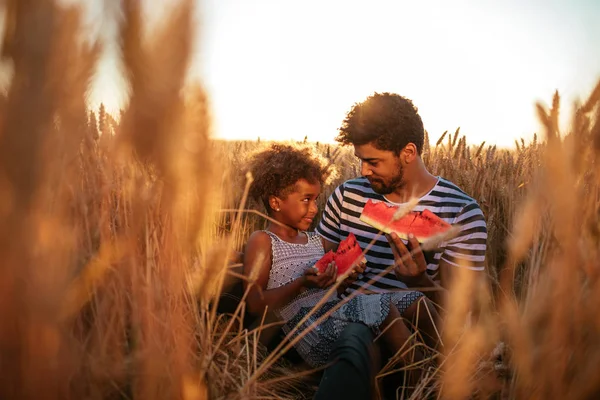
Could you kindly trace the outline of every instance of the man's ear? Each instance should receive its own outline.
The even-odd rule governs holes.
[[[416,147],[414,143],[408,143],[403,149],[400,157],[402,162],[408,164],[412,163],[418,156],[417,148]]]

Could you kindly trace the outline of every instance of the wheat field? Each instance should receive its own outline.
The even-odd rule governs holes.
[[[49,1],[8,0],[1,61],[12,66],[10,84],[0,99],[0,315],[1,399],[309,399],[318,381],[314,374],[269,351],[258,339],[262,325],[249,329],[240,322],[245,317],[244,302],[230,315],[218,312],[219,297],[236,276],[235,255],[249,233],[265,224],[264,216],[242,211],[253,205],[245,200],[246,180],[239,172],[244,155],[265,143],[217,141],[211,138],[210,101],[201,85],[189,85],[186,80],[193,36],[192,1],[182,0],[165,19],[161,29],[147,37],[142,34],[142,15],[137,0],[124,0],[118,40],[130,89],[129,102],[118,116],[87,106],[86,100],[102,46],[77,41],[82,26],[80,12]],[[537,105],[538,116],[545,129],[531,142],[517,141],[511,150],[472,144],[457,130],[426,146],[424,160],[430,170],[453,181],[480,202],[488,224],[487,285],[475,286],[465,278],[454,283],[442,332],[445,351],[440,368],[412,398],[422,398],[427,387],[436,386],[447,399],[564,399],[600,398],[600,319],[595,313],[600,307],[600,83],[579,103],[572,106],[570,130],[558,131],[559,93],[553,94],[549,106]],[[358,174],[358,165],[350,150],[330,145],[314,144],[338,168],[338,176],[325,190],[321,206],[335,185]],[[467,299],[475,299],[480,318],[464,327]],[[504,342],[502,374],[490,356],[499,342]]]

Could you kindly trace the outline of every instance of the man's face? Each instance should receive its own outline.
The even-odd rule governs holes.
[[[361,175],[367,178],[375,192],[383,195],[392,193],[395,190],[404,186],[403,175],[403,169],[399,157],[391,151],[379,150],[371,144],[355,145],[355,156],[361,160]]]

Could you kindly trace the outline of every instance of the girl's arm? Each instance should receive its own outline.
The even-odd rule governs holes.
[[[262,314],[267,306],[272,309],[285,305],[299,294],[304,287],[327,287],[335,283],[336,269],[334,265],[330,265],[324,274],[317,275],[311,270],[305,272],[303,276],[287,284],[277,288],[266,290],[272,263],[271,238],[265,232],[257,231],[252,234],[247,242],[243,265],[244,275],[250,278],[245,284],[246,289],[251,285],[247,298],[248,310],[253,314]]]
[[[246,289],[251,285],[247,298],[247,304],[249,311],[253,314],[261,314],[267,306],[271,309],[285,304],[290,301],[299,294],[303,286],[302,283],[303,278],[299,278],[288,284],[271,290],[266,290],[269,277],[272,260],[271,243],[271,238],[265,232],[257,231],[252,234],[247,243],[243,263],[243,268],[244,274],[251,279],[245,283]]]

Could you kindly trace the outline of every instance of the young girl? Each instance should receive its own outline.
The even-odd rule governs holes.
[[[321,191],[321,187],[328,175],[326,164],[306,147],[302,148],[288,145],[276,144],[254,156],[249,163],[248,169],[254,176],[249,195],[264,204],[270,217],[279,223],[270,222],[266,229],[254,232],[248,240],[244,257],[244,272],[252,283],[246,301],[251,313],[261,315],[268,306],[284,323],[283,330],[287,335],[322,300],[336,280],[336,267],[332,262],[323,274],[317,274],[313,266],[325,254],[320,236],[308,230],[317,214],[317,199]],[[360,322],[372,328],[375,334],[385,331],[382,336],[392,355],[403,346],[412,334],[401,318],[412,319],[416,314],[418,300],[427,301],[422,293],[414,291],[393,292],[381,294],[360,294],[348,301],[323,321],[316,325],[316,321],[341,301],[334,292],[297,331],[305,336],[294,346],[302,358],[312,367],[319,367],[326,363],[336,340],[347,325],[352,322]],[[414,355],[416,359],[423,359],[423,354],[417,349]],[[431,337],[435,336],[434,332],[429,332]]]

